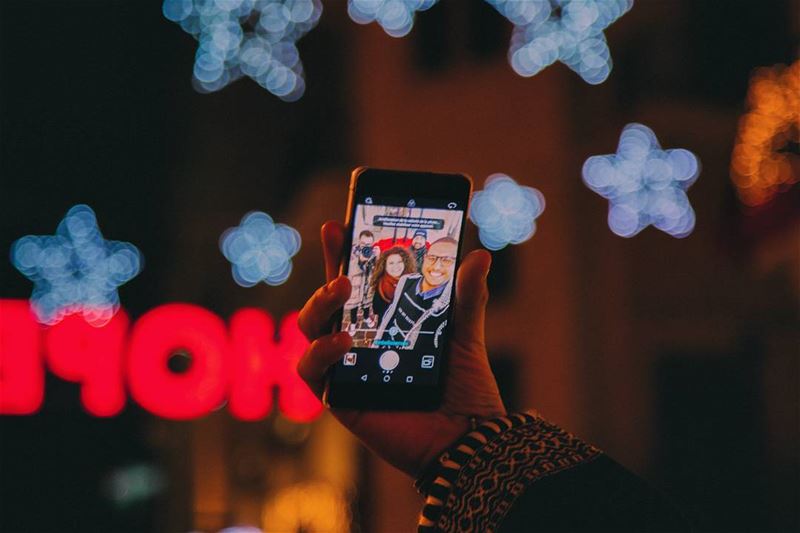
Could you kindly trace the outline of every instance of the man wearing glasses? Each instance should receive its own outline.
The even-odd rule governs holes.
[[[457,241],[449,237],[444,237],[432,243],[422,263],[421,274],[408,274],[401,277],[398,283],[394,298],[382,319],[375,338],[375,347],[390,347],[402,349],[416,349],[427,351],[439,347],[439,340],[446,322],[446,312],[449,306],[452,289],[452,282],[458,247]]]

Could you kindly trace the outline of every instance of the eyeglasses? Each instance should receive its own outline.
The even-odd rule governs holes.
[[[443,266],[448,267],[452,266],[455,262],[456,258],[451,256],[439,256],[428,254],[426,254],[424,260],[427,263],[435,264],[439,260]]]

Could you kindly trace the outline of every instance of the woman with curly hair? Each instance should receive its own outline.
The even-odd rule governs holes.
[[[416,273],[416,264],[411,254],[406,248],[399,246],[394,246],[381,254],[376,264],[370,283],[370,287],[373,293],[372,306],[373,315],[372,320],[377,324],[394,298],[395,289],[401,276],[412,273]]]

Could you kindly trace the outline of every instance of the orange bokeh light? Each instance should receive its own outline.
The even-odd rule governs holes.
[[[779,151],[790,142],[800,142],[800,60],[788,67],[782,65],[759,69],[753,74],[748,93],[748,112],[741,118],[731,163],[731,177],[740,199],[745,205],[754,207],[768,202],[779,193],[798,181],[798,175],[793,170],[787,154]]]

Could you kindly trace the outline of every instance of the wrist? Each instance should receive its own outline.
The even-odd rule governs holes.
[[[445,451],[466,434],[474,428],[473,422],[470,417],[462,416],[456,416],[439,426],[439,429],[421,456],[415,471],[409,473],[411,477],[417,479],[426,472],[437,465],[440,458]]]
[[[424,463],[416,476],[414,485],[421,494],[427,494],[433,482],[444,475],[445,479],[449,476],[456,474],[475,452],[488,442],[505,431],[526,424],[534,422],[538,417],[530,413],[515,413],[482,420],[477,417],[462,417],[465,429],[455,438],[450,441],[449,445],[443,446],[438,454],[432,455],[428,461]]]
[[[507,416],[504,409],[491,416],[483,415],[456,415],[448,417],[447,423],[441,425],[437,434],[422,456],[414,472],[408,472],[413,478],[417,479],[425,472],[435,467],[443,453],[470,432],[474,431],[483,423],[490,420]]]

